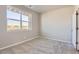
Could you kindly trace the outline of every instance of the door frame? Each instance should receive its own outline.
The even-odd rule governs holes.
[[[78,9],[76,12],[76,50],[79,51],[78,48],[78,28],[79,30],[78,25]]]

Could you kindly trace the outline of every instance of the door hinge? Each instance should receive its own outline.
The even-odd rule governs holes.
[[[76,30],[78,30],[79,28],[77,26]]]
[[[78,13],[75,14],[78,15]]]
[[[78,15],[78,12],[76,10],[76,15]]]
[[[78,44],[78,42],[75,43]]]

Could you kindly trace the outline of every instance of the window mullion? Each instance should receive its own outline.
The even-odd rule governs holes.
[[[22,12],[20,15],[20,27],[22,30]]]

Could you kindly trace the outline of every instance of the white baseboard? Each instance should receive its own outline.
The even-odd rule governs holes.
[[[1,48],[0,49],[1,50],[14,46],[21,44],[34,39],[40,37],[38,34],[37,36],[30,38],[26,40],[15,43]]]
[[[48,39],[54,40],[62,42],[71,44],[71,42],[69,41],[62,40],[59,38],[52,38],[55,37],[48,34],[46,34],[44,35],[43,33],[42,37]]]

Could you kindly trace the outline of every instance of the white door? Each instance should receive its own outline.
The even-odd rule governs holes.
[[[74,12],[72,20],[72,43],[77,50],[79,50],[79,9],[77,8]]]
[[[72,43],[75,48],[76,48],[76,12],[74,12],[72,20]]]
[[[79,10],[77,10],[77,12],[73,15],[72,26],[72,42],[74,46],[78,51],[79,49]]]

